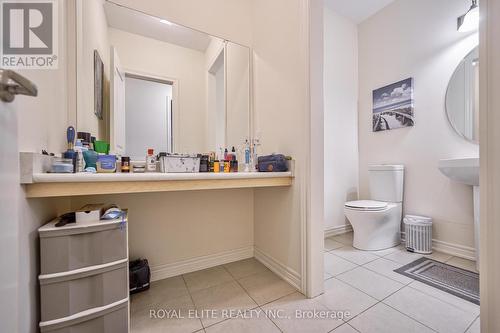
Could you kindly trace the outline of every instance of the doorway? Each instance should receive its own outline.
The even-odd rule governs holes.
[[[133,157],[141,157],[146,153],[147,149],[152,148],[156,152],[162,152],[173,153],[173,115],[172,111],[173,101],[173,81],[165,81],[153,78],[126,73],[125,78],[125,121],[126,135],[125,139],[126,155]]]

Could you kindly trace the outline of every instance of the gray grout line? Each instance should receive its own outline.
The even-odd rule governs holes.
[[[191,294],[191,292],[188,287],[187,283],[185,279],[184,274],[182,274],[181,277],[183,281],[189,296],[193,305],[196,310],[197,308],[197,307]],[[205,326],[203,324],[203,323],[200,318],[197,319],[200,321],[201,326],[204,332]]]
[[[407,284],[402,283],[384,275],[363,266],[376,260],[383,258],[399,265],[403,266],[405,265],[398,262],[385,257],[389,256],[397,251],[395,251],[379,257],[376,259],[368,262],[361,265],[344,258],[333,253],[334,249],[331,250],[327,252],[338,257],[350,262],[356,265],[356,267],[339,274],[328,279],[336,278],[337,280],[347,284],[353,288],[374,299],[374,297],[361,290],[345,281],[338,279],[337,276],[346,273],[355,269],[358,267],[362,267],[371,271],[376,274],[380,275],[403,285],[402,287],[387,296],[380,301],[376,299],[377,302],[363,311],[348,320],[343,320],[347,325],[352,320],[366,312],[378,304],[381,303],[400,313],[400,314],[413,320],[435,332],[437,332],[436,330],[423,323],[416,319],[404,313],[388,304],[384,302],[386,299],[399,292],[405,288],[410,288],[417,291],[421,292],[427,296],[435,298],[448,304],[453,305],[440,299],[436,297],[423,292],[410,286],[414,281]],[[467,328],[465,332],[471,327],[480,315],[474,319]],[[444,261],[440,261],[446,263],[454,258],[454,256]],[[357,331],[356,328],[351,325],[348,325]],[[343,244],[343,243],[336,240],[332,237],[332,239],[338,242]],[[344,244],[344,246],[337,248],[338,249],[348,245]],[[422,255],[423,258],[427,256]],[[415,258],[416,260],[420,258]],[[456,306],[453,307],[457,308]]]
[[[384,303],[383,301],[407,287],[409,287],[407,285],[403,285],[402,287],[395,291],[390,294],[381,300],[380,301],[376,299],[377,303],[374,304],[361,312],[355,316],[344,322],[346,322],[347,323],[351,321],[355,318],[358,317],[372,308],[381,303],[384,305],[389,307],[405,316],[413,320],[430,329],[435,332],[437,331],[434,329],[414,318],[389,305],[389,304]],[[374,297],[359,289],[343,281],[339,280],[340,281],[345,283],[368,296],[375,299]]]
[[[234,280],[243,290],[255,303],[256,305],[257,306],[247,310],[254,310],[258,308],[260,309],[266,318],[272,322],[274,326],[276,326],[279,331],[283,332],[275,322],[265,314],[265,310],[261,308],[264,306],[271,303],[288,296],[299,291],[295,290],[289,294],[280,297],[276,299],[260,305],[258,303],[248,292],[241,284],[238,279],[235,278],[227,268],[223,265],[222,266],[231,276]],[[231,320],[231,318],[227,318],[224,320],[207,326],[203,326],[204,328],[208,328],[222,323],[226,321]],[[255,275],[260,273],[254,273],[242,278],[242,279],[251,276]]]
[[[362,332],[360,331],[353,326],[347,322],[345,324],[347,325],[357,332],[361,332],[360,333]]]
[[[334,250],[331,251],[327,253],[331,253],[329,254],[334,255],[337,257],[347,261],[355,265],[361,266],[377,260],[381,258],[383,257],[376,257],[378,258],[365,262],[367,263],[359,264],[353,261],[338,255],[334,253],[332,253]]]
[[[403,284],[403,286],[380,301],[376,299],[372,296],[345,281],[342,281],[334,276],[331,278],[335,278],[340,281],[347,284],[353,288],[374,299],[378,302],[369,307],[355,316],[344,322],[347,323],[359,316],[378,304],[382,303],[405,316],[436,332],[434,329],[414,318],[383,302],[385,300],[396,293],[407,287],[417,291],[421,291],[411,287],[409,285],[415,281],[413,281],[408,284]],[[361,265],[357,264],[350,261],[350,262],[358,266],[345,272],[339,274],[336,276],[346,273],[359,267],[367,268],[362,266],[374,261],[374,260]],[[424,293],[425,295],[444,302],[450,305],[453,305],[438,298],[434,296]],[[385,277],[393,281],[398,282],[402,284],[401,282],[394,280],[379,273],[371,270],[374,273]],[[386,258],[386,260],[389,260],[398,264],[404,267],[404,264],[399,263]],[[347,259],[337,256],[345,260],[349,261]],[[475,320],[470,324],[472,325]],[[378,258],[384,258],[385,256]],[[392,253],[386,254],[391,255]],[[453,307],[457,308],[456,306]]]
[[[463,311],[463,309],[447,301],[436,296],[411,286],[414,282],[419,282],[424,284],[425,283],[416,280],[407,285],[407,286],[412,289],[425,295],[429,297],[431,297],[437,300],[447,304],[455,308]],[[451,294],[447,293],[446,292],[425,284],[425,285],[447,294],[456,298],[459,302],[461,301],[475,305],[474,303],[470,302]]]
[[[354,316],[348,320],[342,320],[346,323],[349,323],[350,321],[364,313],[378,304],[381,303],[391,308],[405,316],[413,320],[430,329],[435,332],[437,332],[435,330],[417,320],[402,312],[383,302],[385,300],[389,297],[400,291],[408,286],[409,285],[404,285],[400,288],[387,296],[381,300],[380,301],[377,299],[356,287],[348,283],[337,278],[335,279],[346,284],[364,294],[371,298],[376,300],[377,302],[371,306],[361,312],[355,316]],[[356,264],[358,266],[350,270],[352,270],[358,267],[363,267],[362,265]],[[376,272],[373,273],[375,273],[382,276],[384,276]],[[343,273],[340,274],[343,274],[347,272],[347,271]]]
[[[464,332],[464,333],[468,333],[467,332],[476,321],[479,320],[480,316],[479,314],[470,324],[466,329]]]

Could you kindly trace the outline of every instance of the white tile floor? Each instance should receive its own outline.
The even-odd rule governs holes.
[[[352,247],[352,233],[325,239],[325,293],[314,299],[308,299],[253,258],[152,283],[150,291],[131,296],[131,332],[205,332],[209,333],[236,332],[262,333],[273,332],[320,332],[349,333],[353,332],[370,333],[412,332],[479,333],[479,306],[396,273],[392,271],[422,256],[406,252],[402,247],[373,252],[358,251]],[[435,252],[431,257],[470,270],[474,270],[474,262]],[[310,314],[315,311],[321,313],[337,313],[334,311],[347,311],[350,315],[343,318],[333,317],[322,319],[297,318],[299,313]],[[237,317],[228,320],[229,311]]]

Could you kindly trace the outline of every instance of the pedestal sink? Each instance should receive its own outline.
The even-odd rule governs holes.
[[[438,166],[439,170],[446,176],[452,180],[460,183],[473,186],[474,219],[474,240],[475,246],[476,266],[479,271],[479,241],[480,223],[479,225],[480,217],[480,209],[479,202],[480,204],[479,189],[479,157],[474,157],[472,158],[467,158],[445,159],[440,160]]]

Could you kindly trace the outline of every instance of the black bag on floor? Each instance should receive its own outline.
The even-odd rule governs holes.
[[[130,294],[137,293],[149,289],[150,285],[150,280],[151,274],[149,266],[147,259],[138,259],[133,261],[129,262],[129,284]]]

